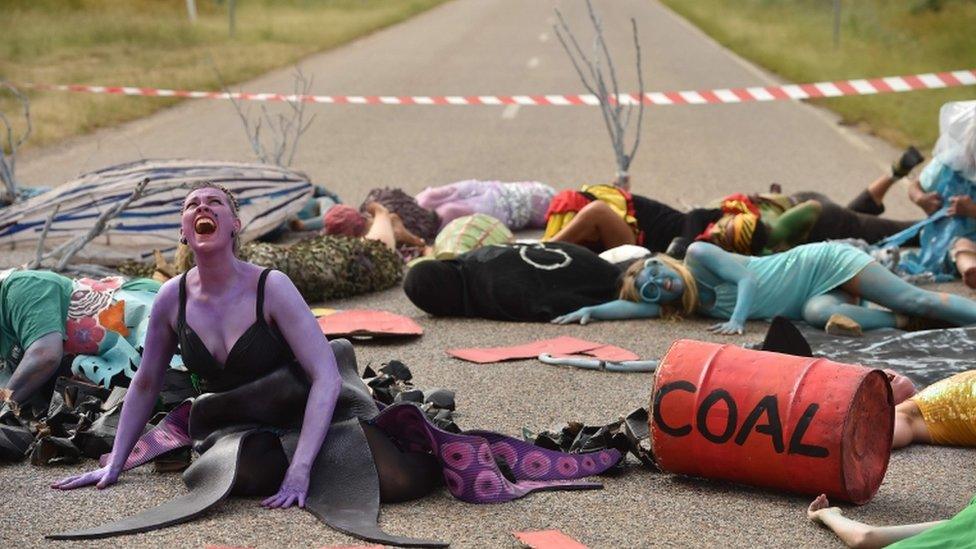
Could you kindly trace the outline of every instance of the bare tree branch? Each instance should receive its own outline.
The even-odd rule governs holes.
[[[553,25],[553,29],[563,49],[569,58],[577,75],[587,90],[597,98],[602,116],[612,145],[617,166],[616,185],[629,188],[629,168],[640,142],[644,110],[645,96],[641,51],[638,35],[636,21],[631,18],[631,24],[636,55],[636,66],[639,89],[638,95],[621,94],[615,65],[604,36],[603,21],[596,12],[590,0],[585,0],[590,23],[594,31],[592,54],[587,55],[580,46],[579,42],[560,11],[556,8],[558,23]],[[637,120],[633,144],[628,151],[626,143],[634,108],[637,101]]]
[[[114,218],[126,209],[135,200],[141,198],[146,187],[151,180],[145,177],[135,188],[130,196],[121,202],[108,209],[99,216],[90,230],[84,235],[82,235],[68,242],[68,245],[64,247],[64,251],[54,269],[56,271],[62,271],[74,256],[90,242],[102,234],[107,227],[108,221]]]
[[[305,116],[306,100],[314,79],[306,77],[300,67],[296,67],[293,85],[293,94],[288,97],[286,102],[290,110],[289,114],[272,114],[264,103],[260,107],[260,114],[252,118],[250,108],[244,109],[233,93],[229,91],[216,64],[211,57],[210,62],[222,89],[228,96],[241,122],[253,152],[260,162],[282,166],[291,166],[301,139],[314,119],[314,115],[306,123]],[[262,138],[262,128],[267,128],[266,136]]]
[[[62,204],[58,204],[46,220],[41,234],[37,243],[35,254],[35,259],[26,266],[27,269],[35,269],[39,267],[43,260],[44,244],[46,240],[50,227],[59,211]]]
[[[19,147],[25,143],[32,133],[32,121],[30,111],[30,100],[14,86],[8,82],[0,80],[0,89],[6,89],[20,102],[26,126],[25,130],[18,138],[14,139],[13,125],[6,116],[0,111],[0,121],[4,126],[6,137],[6,144],[0,143],[0,182],[4,185],[0,193],[0,203],[13,203],[17,198],[16,160]]]

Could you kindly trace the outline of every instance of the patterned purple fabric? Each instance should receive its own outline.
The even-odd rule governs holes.
[[[583,477],[599,474],[614,466],[621,458],[621,454],[614,449],[584,454],[569,454],[548,450],[523,441],[488,431],[473,431],[457,434],[444,431],[431,424],[421,410],[412,403],[390,405],[373,420],[374,424],[404,445],[408,450],[429,452],[435,455],[443,466],[443,474],[447,487],[456,498],[473,503],[498,503],[520,498],[534,491],[595,489],[602,488],[601,484],[577,480]],[[517,481],[513,484],[502,473],[495,459],[505,460]]]
[[[582,454],[569,454],[545,449],[524,441],[489,431],[469,431],[459,434],[450,433],[433,426],[418,406],[408,403],[387,406],[373,421],[378,427],[401,443],[407,450],[429,452],[435,455],[442,465],[445,482],[451,493],[457,498],[470,503],[497,503],[518,499],[534,491],[600,489],[602,484],[578,480],[584,477],[600,474],[619,462],[621,455],[615,448]],[[155,427],[140,438],[125,464],[124,471],[142,465],[167,452],[192,444],[187,430],[191,401],[186,401],[178,406]],[[502,473],[496,460],[504,460],[516,479],[515,483],[510,482]],[[103,467],[108,462],[109,453],[99,459]]]
[[[138,440],[124,465],[123,470],[128,470],[146,463],[165,453],[175,449],[190,446],[192,442],[188,434],[188,422],[192,401],[188,400],[178,405],[156,426]],[[100,456],[99,463],[103,467],[109,462],[110,452]]]

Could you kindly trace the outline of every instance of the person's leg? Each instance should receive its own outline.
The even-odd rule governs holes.
[[[958,270],[963,279],[964,283],[970,288],[976,289],[976,243],[967,238],[959,238],[954,243],[952,247],[951,253],[956,264]]]
[[[848,204],[847,208],[854,211],[873,216],[881,215],[885,210],[883,202],[885,196],[895,182],[899,179],[889,174],[886,174],[881,176],[868,185],[867,188]]]
[[[848,204],[848,208],[854,211],[873,216],[881,215],[885,211],[884,204],[884,199],[893,184],[907,175],[918,165],[924,161],[924,157],[915,147],[909,146],[891,168],[891,172],[881,176],[870,184],[861,194]]]
[[[891,312],[862,306],[856,303],[856,298],[850,293],[843,291],[835,290],[828,293],[817,296],[808,300],[803,309],[803,319],[808,323],[816,327],[822,328],[826,326],[831,316],[838,314],[846,316],[857,323],[864,330],[876,329],[886,327],[896,327],[897,322],[896,315]]]
[[[633,230],[625,221],[604,202],[596,200],[583,207],[569,223],[553,236],[551,240],[567,242],[583,245],[597,244],[603,248],[608,249],[625,244],[636,244],[636,239]]]
[[[922,443],[931,443],[932,439],[918,405],[912,400],[906,400],[895,407],[895,423],[892,449],[899,449],[917,442]]]
[[[841,510],[836,507],[829,507],[829,502],[826,495],[821,495],[812,502],[808,508],[807,515],[811,521],[822,524],[832,530],[847,546],[852,548],[867,549],[880,548],[921,533],[944,522],[940,521],[918,524],[882,527],[876,527],[844,517]]]
[[[976,302],[966,298],[952,294],[931,292],[917,287],[903,280],[876,262],[872,262],[856,276],[842,286],[845,291],[887,308],[896,313],[945,321],[961,326],[976,325]],[[873,328],[861,323],[866,330]]]
[[[767,246],[774,251],[786,250],[806,242],[811,231],[821,214],[822,206],[818,200],[807,200],[794,206],[787,210],[774,221],[769,224],[769,234]]]

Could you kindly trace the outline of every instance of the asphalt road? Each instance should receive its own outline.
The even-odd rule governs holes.
[[[540,180],[561,188],[608,180],[615,172],[610,146],[597,110],[586,107],[315,106],[316,119],[302,143],[294,165],[355,204],[374,186],[399,186],[411,192],[462,179]],[[514,530],[558,529],[592,547],[701,546],[823,546],[838,543],[823,530],[807,523],[802,513],[809,498],[647,472],[634,467],[620,477],[606,478],[604,491],[536,494],[512,503],[479,506],[459,502],[443,491],[413,503],[383,506],[381,525],[390,532],[451,540],[454,547],[515,546]],[[601,424],[646,403],[652,376],[576,371],[525,361],[477,366],[447,358],[444,348],[514,343],[565,334],[621,345],[647,357],[659,357],[674,338],[685,337],[742,343],[760,340],[765,326],[751,322],[746,336],[719,338],[706,333],[707,322],[616,322],[574,327],[427,318],[396,290],[329,304],[338,308],[373,307],[413,316],[426,328],[425,336],[410,343],[356,344],[360,365],[398,358],[412,367],[417,385],[457,390],[460,426],[518,434],[523,425],[538,430],[572,418]],[[651,108],[646,114],[643,141],[632,169],[634,191],[682,206],[700,204],[729,192],[760,190],[777,180],[789,191],[815,189],[841,200],[852,198],[897,155],[885,144],[838,126],[832,116],[805,104],[781,103]],[[583,90],[553,35],[553,6],[560,6],[573,26],[590,35],[581,1],[456,0],[404,23],[303,62],[303,71],[316,77],[312,94],[457,95],[579,93]],[[185,103],[154,116],[25,155],[18,169],[30,184],[55,185],[85,171],[139,158],[183,157],[252,160],[247,142],[229,103],[202,101]],[[51,480],[92,466],[75,467],[0,466],[3,519],[0,523],[0,541],[5,546],[56,546],[41,539],[45,532],[97,524],[161,502],[181,492],[180,475],[135,471],[111,491],[59,493],[45,487]],[[604,17],[611,48],[619,59],[631,59],[628,17],[638,19],[648,91],[762,85],[775,81],[722,48],[654,1],[596,1]],[[880,493],[869,505],[848,510],[850,516],[876,523],[921,522],[949,517],[976,492],[972,471],[973,451],[918,446],[895,454]],[[299,511],[265,511],[253,500],[231,501],[192,524],[89,545],[311,547],[356,544]],[[245,84],[247,91],[290,91],[292,78],[286,69]],[[916,215],[898,187],[889,199],[889,212],[897,217]],[[627,88],[634,79],[630,62],[618,62]],[[966,292],[959,284],[945,289]]]

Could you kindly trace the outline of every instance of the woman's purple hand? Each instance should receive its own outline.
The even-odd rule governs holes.
[[[95,484],[98,489],[104,489],[116,483],[121,472],[113,469],[110,465],[95,470],[81,474],[68,477],[52,483],[50,487],[61,490],[70,490]]]
[[[276,494],[262,501],[262,506],[271,509],[284,509],[296,505],[304,509],[309,483],[309,477],[308,473],[303,474],[297,473],[293,473],[289,470]]]

